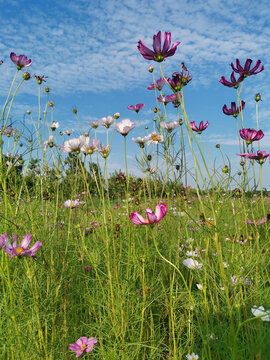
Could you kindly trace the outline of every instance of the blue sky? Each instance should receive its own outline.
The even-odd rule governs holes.
[[[228,155],[235,170],[240,169],[239,162],[240,158],[235,155],[239,151],[236,127],[234,119],[223,114],[222,106],[236,100],[235,90],[223,86],[218,82],[223,74],[228,80],[232,71],[230,65],[238,57],[243,65],[247,58],[251,58],[254,62],[260,59],[265,67],[263,72],[249,78],[245,81],[242,98],[246,103],[244,114],[245,127],[256,128],[254,94],[260,92],[263,101],[259,103],[259,115],[260,127],[266,135],[261,142],[261,148],[270,152],[270,76],[269,65],[270,43],[270,9],[268,0],[242,2],[209,0],[199,1],[177,1],[173,0],[161,1],[135,0],[124,1],[108,0],[34,1],[0,0],[0,22],[1,28],[0,57],[5,63],[1,66],[0,89],[0,103],[3,103],[15,70],[14,66],[9,59],[10,52],[27,55],[34,62],[28,70],[32,74],[49,76],[45,84],[51,88],[50,99],[55,101],[54,120],[59,121],[61,131],[73,127],[79,135],[79,125],[71,111],[75,106],[86,131],[90,129],[86,121],[95,120],[119,112],[121,116],[119,120],[128,118],[137,123],[137,114],[127,109],[128,104],[146,103],[145,107],[140,113],[141,121],[152,130],[153,124],[153,114],[151,110],[155,105],[154,92],[146,89],[152,81],[152,76],[146,71],[151,62],[155,68],[155,77],[159,79],[158,64],[144,59],[137,49],[138,40],[142,40],[147,46],[152,47],[152,38],[159,30],[172,32],[172,42],[180,41],[176,54],[161,65],[165,75],[170,77],[173,72],[180,71],[181,62],[185,63],[193,79],[185,88],[185,103],[190,122],[209,121],[210,125],[202,136],[210,149],[213,157],[221,164],[215,145],[219,142],[224,153]],[[13,122],[18,126],[28,108],[37,116],[37,82],[33,79],[24,85],[16,99],[12,114]],[[120,168],[124,169],[123,142],[121,135],[114,133],[111,153],[109,159],[109,171]],[[128,162],[130,171],[139,174],[134,157],[136,153],[140,155],[139,147],[130,140],[140,134],[140,130],[137,126],[128,136]],[[270,187],[270,167],[268,161],[264,166],[264,186]],[[176,120],[176,113],[173,108],[168,106],[168,120]],[[105,142],[105,132],[99,129],[98,137]],[[192,157],[188,154],[188,161],[192,164]],[[59,142],[65,140],[59,136]],[[47,101],[44,95],[43,104]]]

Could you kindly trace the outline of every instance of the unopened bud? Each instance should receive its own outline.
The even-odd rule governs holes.
[[[50,88],[49,87],[45,87],[45,89],[44,89],[46,93],[49,93],[50,92]]]
[[[73,114],[77,114],[77,109],[75,108],[72,110]]]
[[[148,70],[151,74],[154,70],[154,69],[153,65],[149,65]]]
[[[24,72],[22,76],[24,80],[29,80],[31,77],[30,73],[26,72]]]
[[[147,131],[149,129],[147,125],[145,128]]]
[[[120,114],[118,112],[113,115],[113,116],[116,121],[120,116]]]
[[[157,107],[156,106],[153,110],[154,113],[157,113],[158,111]]]
[[[152,160],[152,156],[150,155],[148,155],[147,158],[148,161],[151,161]]]
[[[216,144],[216,148],[220,148],[220,144]]]
[[[257,102],[262,100],[261,97],[260,93],[256,93],[254,97],[255,101]]]
[[[241,161],[240,164],[242,167],[245,165],[245,162]]]
[[[228,173],[228,167],[229,166],[225,165],[222,170],[223,173]]]
[[[28,110],[25,112],[29,115],[31,115],[31,111],[29,110]]]

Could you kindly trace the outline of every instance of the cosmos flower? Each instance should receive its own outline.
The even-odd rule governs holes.
[[[101,121],[96,121],[98,120],[94,121],[89,121],[88,123],[91,127],[95,129],[100,125],[101,125]]]
[[[69,136],[74,132],[74,129],[67,129],[69,130],[64,130],[63,133]]]
[[[245,106],[245,102],[243,101],[241,101],[241,106],[240,106],[236,108],[236,104],[235,102],[231,102],[231,109],[228,109],[226,105],[224,105],[222,109],[224,114],[229,115],[234,115],[232,116],[237,117],[239,113],[243,110],[244,110]]]
[[[128,106],[127,108],[130,110],[134,111],[138,113],[139,111],[145,107],[145,104],[141,103],[138,103],[136,106],[132,105]]]
[[[61,145],[61,148],[64,152],[69,153],[73,153],[73,152],[78,154],[86,142],[87,141],[87,137],[80,135],[79,138],[75,138],[68,140],[64,142],[64,145]]]
[[[253,222],[249,219],[247,219],[246,223],[250,225],[253,225],[258,226],[268,221],[268,220],[267,216],[266,218],[263,218],[257,221]]]
[[[254,75],[259,73],[264,70],[264,66],[261,66],[262,67],[258,70],[259,67],[261,62],[259,59],[251,70],[250,68],[252,61],[251,59],[247,59],[245,63],[244,68],[241,65],[239,59],[236,59],[236,65],[235,67],[233,63],[231,63],[231,66],[234,71],[234,72],[238,73],[244,78],[248,76]]]
[[[37,258],[36,253],[42,245],[41,241],[37,241],[32,247],[27,250],[27,249],[30,244],[32,239],[32,235],[28,233],[24,236],[19,246],[18,245],[18,237],[14,234],[12,234],[13,242],[12,244],[10,243],[7,232],[1,236],[0,237],[0,246],[2,247],[3,251],[10,255],[10,259],[11,259],[16,256],[25,256]]]
[[[138,144],[140,144],[138,145],[142,148],[144,148],[144,146],[145,142],[150,138],[147,136],[143,137],[142,139],[142,137],[132,138],[132,142],[133,141]]]
[[[153,60],[159,62],[161,62],[167,57],[173,56],[175,54],[177,47],[180,43],[181,42],[176,42],[172,45],[171,49],[169,49],[171,44],[171,33],[167,32],[165,32],[165,37],[163,45],[163,47],[161,50],[161,32],[156,33],[158,34],[153,36],[153,50],[155,51],[150,50],[141,40],[139,40],[138,45],[138,49],[143,57],[148,60]]]
[[[53,140],[53,135],[50,135],[48,139],[49,140],[44,141],[43,146],[43,150],[46,151],[48,147],[48,145],[51,149],[54,145]]]
[[[10,125],[9,125],[6,127],[2,126],[1,129],[1,131],[0,131],[2,135],[6,135],[8,137],[15,135],[17,132],[17,128],[14,128]]]
[[[200,357],[193,352],[192,354],[187,354],[186,357],[188,360],[198,360],[199,358]]]
[[[236,90],[238,87],[240,82],[242,82],[244,78],[245,77],[243,75],[240,75],[237,81],[234,74],[234,72],[232,72],[230,78],[231,78],[231,82],[230,82],[223,76],[222,76],[220,81],[219,82],[225,86],[230,87],[234,87]]]
[[[159,89],[157,90],[161,91],[166,82],[164,78],[163,77],[159,79],[157,79],[155,83],[151,83],[147,88],[149,90],[154,90]]]
[[[173,130],[179,126],[179,122],[175,121],[165,122],[161,121],[163,122],[160,122],[160,126],[169,132],[169,133],[173,131],[171,130]]]
[[[148,147],[151,143],[156,144],[164,142],[164,139],[162,135],[158,135],[156,132],[152,132],[152,133],[148,135],[148,139],[152,139],[147,142]]]
[[[10,53],[10,58],[12,62],[16,65],[18,70],[22,69],[21,68],[30,66],[32,63],[31,59],[29,59],[24,55],[18,55],[18,56],[13,52]]]
[[[262,151],[258,150],[257,153],[257,155],[253,153],[241,153],[236,155],[243,157],[247,159],[255,160],[256,161],[260,164],[263,164],[268,156],[269,158],[269,164],[270,162],[270,154],[265,151]]]
[[[55,129],[59,128],[59,122],[54,122],[54,120],[50,126],[53,132],[54,130],[55,132]]]
[[[258,306],[253,306],[251,310],[252,314],[256,317],[260,317],[262,321],[270,321],[270,309],[266,311],[264,307],[262,306],[256,307]]]
[[[70,200],[65,201],[63,205],[64,205],[64,207],[73,209],[74,208],[80,205],[80,201],[78,199],[74,200],[75,201],[68,199]]]
[[[180,99],[182,98],[182,94],[180,93],[176,94],[178,95],[174,94],[173,94],[166,96],[166,100],[167,102],[171,102],[174,106],[174,107],[178,107],[180,104]]]
[[[253,141],[257,141],[261,140],[264,136],[264,132],[263,134],[262,130],[257,131],[253,129],[247,128],[249,129],[240,129],[239,132],[241,138],[246,141],[247,144],[251,144]]]
[[[183,260],[183,265],[187,267],[192,270],[199,269],[199,270],[201,269],[203,265],[198,262],[198,261],[191,258],[186,258],[188,259]]]
[[[166,215],[167,211],[167,207],[165,204],[161,203],[162,204],[158,204],[157,203],[156,208],[154,213],[150,208],[146,208],[146,219],[136,211],[132,213],[129,217],[132,223],[136,225],[147,225],[157,223]]]
[[[110,144],[109,144],[105,147],[104,148],[103,143],[100,143],[100,147],[99,151],[102,155],[102,156],[105,160],[108,157],[110,149]]]
[[[199,134],[203,133],[201,132],[203,131],[209,126],[209,122],[208,121],[205,123],[204,124],[202,120],[199,125],[199,126],[198,128],[195,122],[190,122],[190,125],[191,129]]]
[[[89,141],[91,140],[87,136],[84,144],[81,148],[80,151],[86,155],[87,154],[93,154],[93,152],[98,151],[99,151],[98,147],[99,143],[99,140],[97,139],[93,139],[90,146]]]
[[[131,122],[130,119],[123,119],[121,122],[116,124],[117,131],[122,135],[125,136],[135,127],[135,123]]]
[[[180,73],[176,72],[172,74],[172,79],[168,78],[168,82],[173,90],[175,92],[179,92],[182,88],[182,87],[187,85],[192,79],[192,78],[189,74],[189,72],[185,66],[183,62],[181,65],[181,71]]]
[[[107,128],[109,128],[114,122],[114,118],[111,116],[106,116],[108,117],[104,117],[100,120],[101,124]]]
[[[89,338],[85,337],[81,337],[75,342],[77,343],[72,343],[69,345],[69,349],[76,352],[76,358],[83,354],[84,351],[87,352],[87,353],[92,351],[95,345],[97,345],[98,340],[92,337]]]

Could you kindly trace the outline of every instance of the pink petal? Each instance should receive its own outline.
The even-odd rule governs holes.
[[[138,225],[143,225],[147,224],[147,222],[139,213],[135,211],[135,212],[132,213],[129,217],[133,224]]]
[[[23,250],[27,249],[27,248],[30,244],[32,239],[32,235],[27,233],[24,237],[20,245],[20,248],[25,249]],[[13,246],[15,247],[17,246],[14,246],[14,243]]]

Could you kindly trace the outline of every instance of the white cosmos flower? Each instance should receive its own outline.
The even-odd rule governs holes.
[[[135,123],[131,122],[131,120],[129,119],[123,119],[121,122],[116,124],[117,131],[122,135],[125,136],[135,127]]]
[[[201,264],[197,261],[191,258],[186,258],[188,259],[183,260],[183,265],[189,268],[190,269],[194,270],[195,269],[201,269],[203,265]]]
[[[148,139],[152,139],[148,141],[147,143],[148,147],[151,143],[157,144],[161,142],[161,143],[164,142],[164,139],[162,135],[158,135],[156,132],[152,132],[152,133],[148,135]]]
[[[143,137],[142,139],[142,137],[132,138],[132,142],[133,141],[138,144],[139,144],[140,147],[144,147],[144,143],[150,138],[147,136]]]
[[[199,284],[196,284],[197,288],[202,291],[203,289],[204,291],[204,289],[203,285]]]
[[[187,354],[186,357],[188,360],[198,360],[199,358],[200,357],[193,352],[192,354]]]
[[[160,122],[160,126],[165,129],[169,132],[170,132],[179,126],[179,123],[177,121],[163,122],[164,121]]]
[[[50,126],[52,130],[53,131],[58,128],[59,128],[59,122],[54,122],[54,120]]]
[[[113,117],[111,116],[107,116],[109,117],[104,117],[100,120],[101,124],[107,128],[109,128],[114,122],[115,121]]]
[[[87,140],[87,137],[83,136],[85,135],[80,135],[79,138],[75,138],[68,140],[63,143],[65,144],[61,146],[61,149],[65,152],[70,153],[74,152],[75,153],[79,153],[81,149]]]
[[[259,317],[260,316],[262,321],[270,321],[270,309],[266,311],[264,307],[262,306],[256,307],[258,306],[253,306],[253,308],[251,310],[252,313],[255,317]]]
[[[64,130],[63,133],[69,136],[70,135],[74,132],[74,129],[67,129],[69,130]]]
[[[45,152],[48,146],[51,147],[55,146],[54,145],[53,140],[53,135],[50,135],[48,139],[49,140],[44,141],[43,145],[43,149]]]
[[[187,251],[186,256],[193,257],[198,257],[198,255],[196,251]]]

